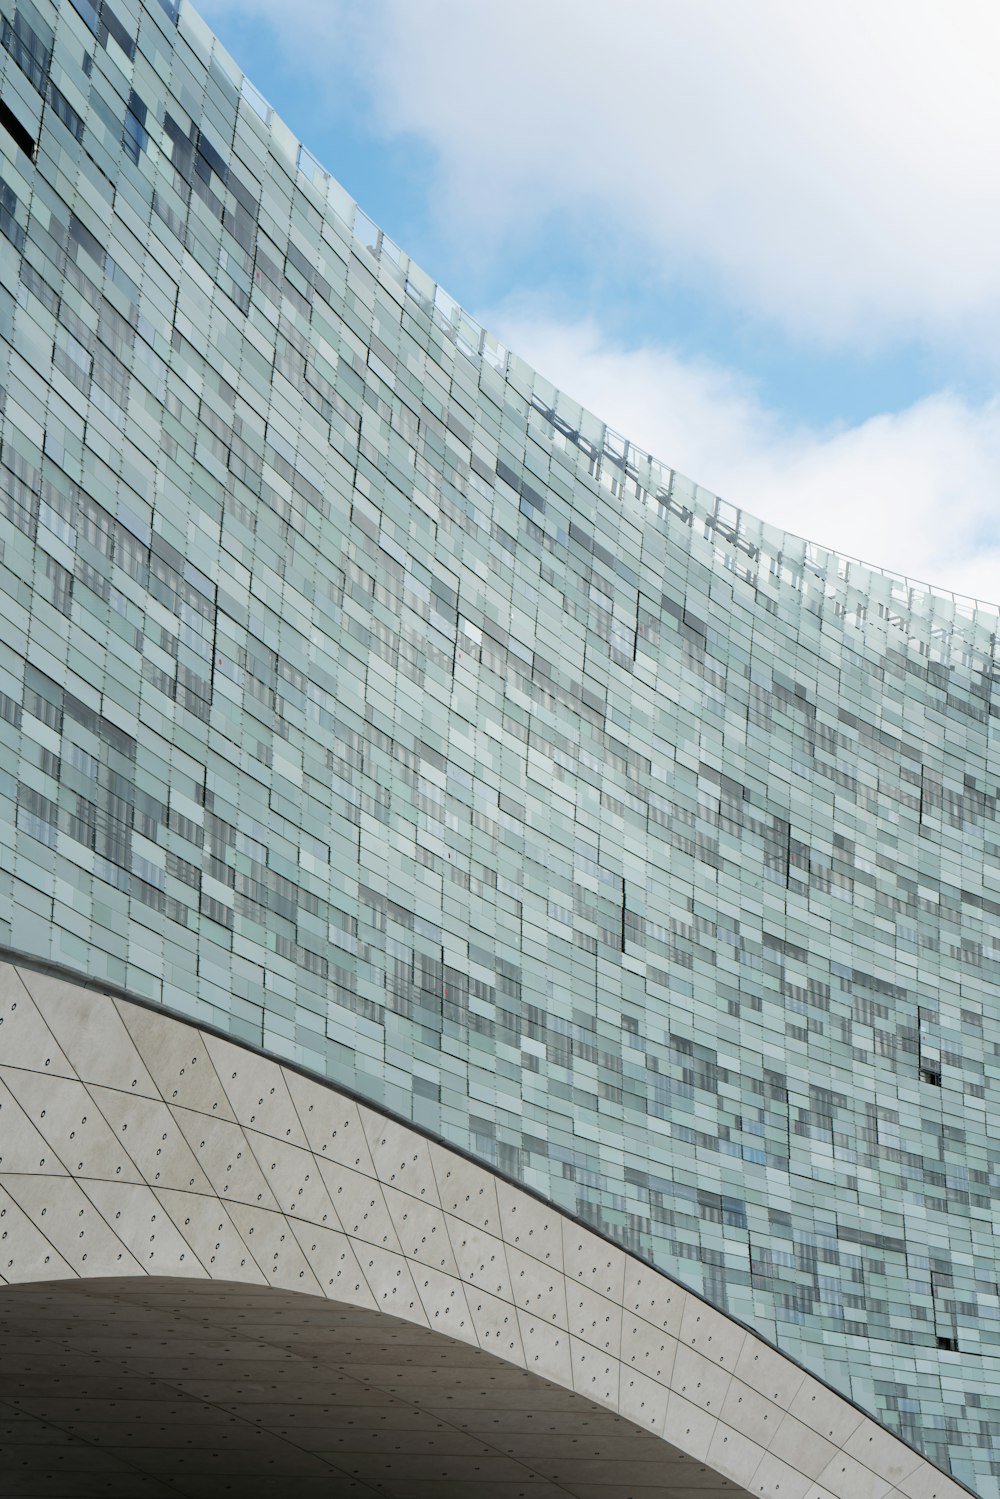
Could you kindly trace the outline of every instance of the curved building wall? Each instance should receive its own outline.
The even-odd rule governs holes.
[[[0,942],[143,996],[322,1073],[501,1167],[750,1323],[985,1495],[999,1492],[1000,1377],[995,1104],[1000,1044],[994,612],[930,593],[769,530],[635,451],[491,340],[385,238],[296,143],[186,5],[0,0],[0,320],[3,402],[0,460]]]

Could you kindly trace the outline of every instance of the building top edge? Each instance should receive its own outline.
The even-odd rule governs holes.
[[[787,562],[874,596],[887,607],[921,615],[946,613],[993,637],[1000,624],[1000,601],[983,600],[923,581],[776,527],[723,499],[636,444],[564,392],[498,340],[390,238],[286,124],[188,0],[161,0],[184,36],[207,53],[240,94],[241,104],[256,117],[268,137],[271,151],[297,179],[297,187],[313,197],[327,224],[347,242],[366,250],[378,269],[380,279],[423,307],[452,338],[460,352],[474,364],[486,363],[516,388],[565,440],[573,441],[605,469],[639,485],[650,497],[745,553],[754,553],[780,565]]]

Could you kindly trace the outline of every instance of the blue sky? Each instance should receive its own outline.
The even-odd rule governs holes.
[[[202,0],[201,13],[280,115],[376,221],[463,305],[557,384],[676,467],[775,524],[941,586],[1000,601],[1000,170],[996,162],[1000,22],[991,6],[963,0],[948,8],[928,0],[843,0],[836,6],[724,0],[313,0]]]

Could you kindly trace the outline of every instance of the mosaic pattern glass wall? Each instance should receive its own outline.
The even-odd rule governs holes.
[[[494,1162],[750,1322],[985,1494],[1000,1494],[1000,1307],[997,1242],[1000,905],[995,612],[929,593],[766,528],[637,452],[501,348],[374,227],[288,132],[188,8],[163,0],[0,0],[0,385],[0,941],[162,1002],[330,1076]]]

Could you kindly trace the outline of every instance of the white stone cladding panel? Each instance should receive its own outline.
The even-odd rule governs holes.
[[[524,1370],[538,1376],[537,1408],[559,1409],[558,1391],[571,1391],[663,1440],[663,1463],[696,1461],[743,1492],[792,1499],[958,1499],[965,1491],[911,1449],[746,1329],[647,1265],[477,1164],[323,1085],[176,1018],[32,970],[0,964],[0,1275],[8,1284],[107,1277],[164,1277],[270,1287],[397,1318],[453,1341],[503,1360],[490,1378],[491,1410],[502,1413],[509,1391],[523,1391]],[[562,1492],[616,1492],[646,1481],[648,1464],[630,1464],[627,1441],[619,1458],[539,1453],[535,1472]],[[429,1404],[475,1409],[483,1400],[455,1360],[429,1377],[420,1356],[380,1373],[380,1388],[404,1394],[420,1382]]]

